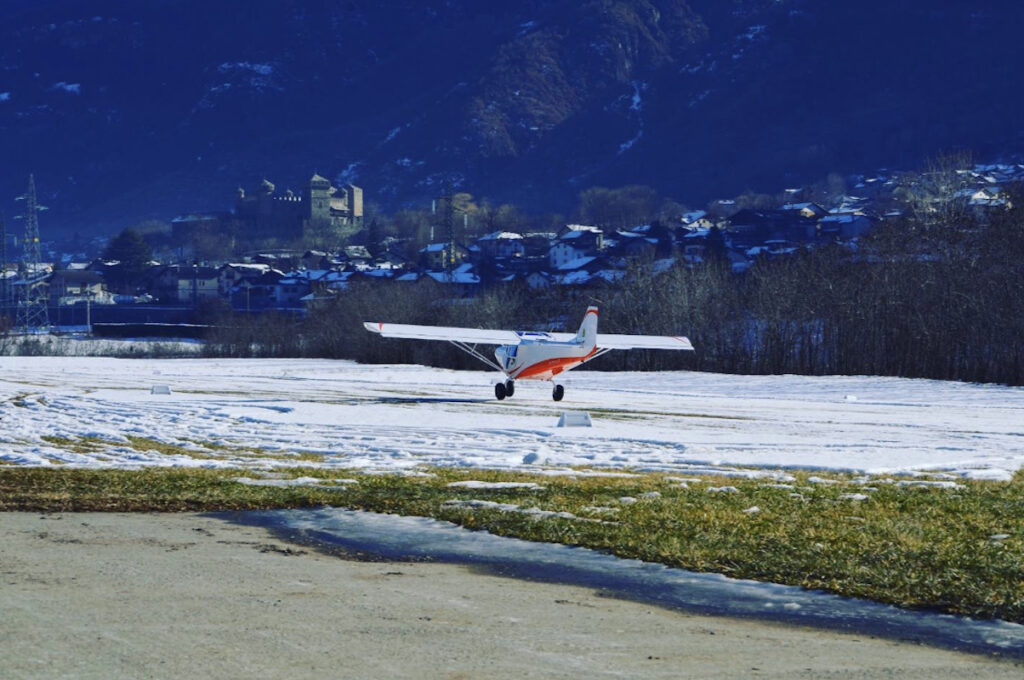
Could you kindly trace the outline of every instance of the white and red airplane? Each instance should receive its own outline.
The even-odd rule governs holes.
[[[598,308],[591,306],[587,310],[577,334],[463,328],[368,322],[363,323],[365,328],[384,337],[426,340],[447,341],[503,374],[506,379],[495,384],[495,395],[498,400],[513,396],[515,389],[515,381],[521,379],[546,380],[554,382],[552,397],[557,402],[564,397],[564,385],[554,381],[557,376],[614,349],[635,349],[694,350],[687,337],[611,334],[597,334]],[[500,345],[494,352],[495,362],[475,348],[479,345]]]

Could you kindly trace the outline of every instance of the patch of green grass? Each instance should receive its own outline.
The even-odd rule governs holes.
[[[320,463],[324,462],[326,458],[325,454],[320,454],[309,452],[305,452],[299,451],[277,456],[274,456],[278,459]]]
[[[155,451],[163,455],[178,456],[183,456],[202,460],[216,458],[214,456],[175,444],[158,441],[150,438],[127,435],[126,438],[130,447],[139,451]]]
[[[112,446],[125,446],[143,452],[154,452],[169,456],[181,456],[199,460],[213,460],[232,457],[276,460],[307,463],[322,463],[326,459],[326,455],[309,452],[271,452],[266,450],[233,446],[215,442],[195,440],[184,440],[188,443],[195,444],[199,449],[178,444],[158,441],[152,438],[128,435],[125,442],[105,439],[97,437],[83,437],[73,438],[51,435],[44,435],[39,438],[57,448],[79,454],[97,454]]]
[[[41,439],[55,447],[76,453],[87,454],[100,452],[105,448],[110,445],[109,441],[94,437],[82,437],[73,439],[65,437],[50,435],[42,435]]]
[[[700,571],[801,586],[908,607],[1024,622],[1024,473],[1005,483],[963,481],[957,489],[900,487],[889,480],[830,475],[838,484],[813,484],[800,472],[790,488],[775,488],[764,481],[702,476],[702,482],[683,486],[663,474],[648,473],[631,476],[547,476],[504,471],[437,469],[429,476],[372,475],[320,469],[290,469],[285,475],[322,478],[355,477],[359,483],[336,489],[248,486],[233,481],[245,471],[158,469],[104,471],[7,467],[0,469],[0,510],[74,511],[78,510],[149,511],[261,509],[326,505],[438,518],[501,535],[584,546],[620,555]],[[480,499],[545,511],[571,513],[573,518],[545,517],[490,508],[453,505],[445,501]],[[532,482],[541,488],[478,489],[447,486],[467,479],[491,482]],[[708,487],[734,486],[737,492],[710,493]],[[860,501],[847,495],[858,493],[868,496]]]
[[[97,454],[112,446],[127,446],[138,451],[155,451],[164,455],[183,456],[202,460],[215,458],[215,456],[178,445],[158,441],[150,438],[134,436],[126,436],[127,442],[123,442],[96,437],[79,437],[73,438],[51,435],[43,435],[39,438],[54,447],[75,453],[86,454]]]
[[[198,440],[189,440],[193,443],[206,449],[225,455],[233,455],[237,457],[249,458],[258,457],[262,459],[297,461],[312,463],[323,463],[327,457],[323,454],[299,451],[295,452],[272,452],[266,449],[234,446],[217,442]]]

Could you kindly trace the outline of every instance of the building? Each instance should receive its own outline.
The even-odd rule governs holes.
[[[570,224],[562,228],[558,234],[557,238],[548,251],[548,264],[551,269],[556,269],[567,263],[589,256],[595,256],[604,248],[603,234],[599,228],[591,226]]]
[[[189,304],[196,305],[202,300],[220,297],[219,283],[220,279],[218,269],[211,267],[194,265],[190,266],[182,266],[174,265],[166,268],[160,277],[174,286],[172,296],[168,301],[175,301],[181,304]]]
[[[66,305],[89,301],[96,303],[112,303],[112,296],[105,289],[103,285],[103,278],[99,272],[92,270],[73,269],[75,270],[57,270],[50,276],[48,291],[50,298],[50,303],[54,305]]]
[[[465,260],[467,254],[467,250],[459,244],[455,244],[454,253],[449,252],[449,243],[446,242],[430,243],[419,251],[419,257],[421,265],[427,269],[433,271],[444,271],[446,268],[446,264],[450,263],[454,266],[459,264]]]
[[[526,253],[523,236],[517,233],[496,231],[476,239],[475,245],[481,257],[497,260],[504,260],[524,257]]]
[[[794,213],[806,219],[820,219],[828,215],[829,211],[817,204],[812,202],[804,202],[800,203],[789,203],[782,206],[781,209],[783,212]]]
[[[299,238],[313,232],[335,231],[339,233],[353,233],[361,227],[363,216],[363,192],[361,188],[350,184],[340,188],[333,187],[328,179],[315,173],[309,180],[301,195],[288,190],[281,194],[276,193],[276,186],[266,178],[250,192],[238,188],[235,206],[235,217],[242,222],[249,238],[275,237],[284,238]]]

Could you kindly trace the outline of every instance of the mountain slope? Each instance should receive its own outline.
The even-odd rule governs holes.
[[[36,172],[43,201],[53,207],[43,229],[107,233],[146,217],[168,218],[181,211],[229,208],[236,185],[249,186],[264,176],[293,189],[314,171],[364,185],[369,200],[391,207],[436,196],[442,176],[454,176],[463,189],[495,200],[520,202],[529,209],[569,211],[579,190],[595,184],[644,183],[693,206],[749,188],[766,190],[817,179],[830,171],[850,171],[884,165],[913,166],[939,151],[968,146],[985,155],[1019,150],[1021,94],[1012,85],[1024,49],[1014,33],[1024,14],[1017,3],[996,0],[984,6],[938,7],[934,3],[785,0],[528,0],[491,8],[466,0],[282,0],[272,4],[217,0],[118,0],[11,2],[0,8],[0,177],[0,191],[18,195],[28,172]]]

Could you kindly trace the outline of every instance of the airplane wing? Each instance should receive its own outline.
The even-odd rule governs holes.
[[[380,334],[384,337],[429,340],[450,341],[471,344],[515,345],[520,343],[520,335],[513,331],[417,325],[369,322],[365,322],[364,327],[369,331]]]
[[[533,333],[502,330],[433,326],[387,323],[365,322],[363,327],[384,337],[459,342],[473,344],[515,345],[520,343],[524,337],[560,342],[570,342],[577,336],[572,333]],[[616,334],[606,334],[598,333],[596,346],[601,349],[641,349],[694,350],[691,343],[687,337]]]
[[[652,349],[675,350],[690,350],[694,349],[689,339],[685,337],[617,334],[606,334],[598,333],[596,340],[596,346],[600,349]]]

